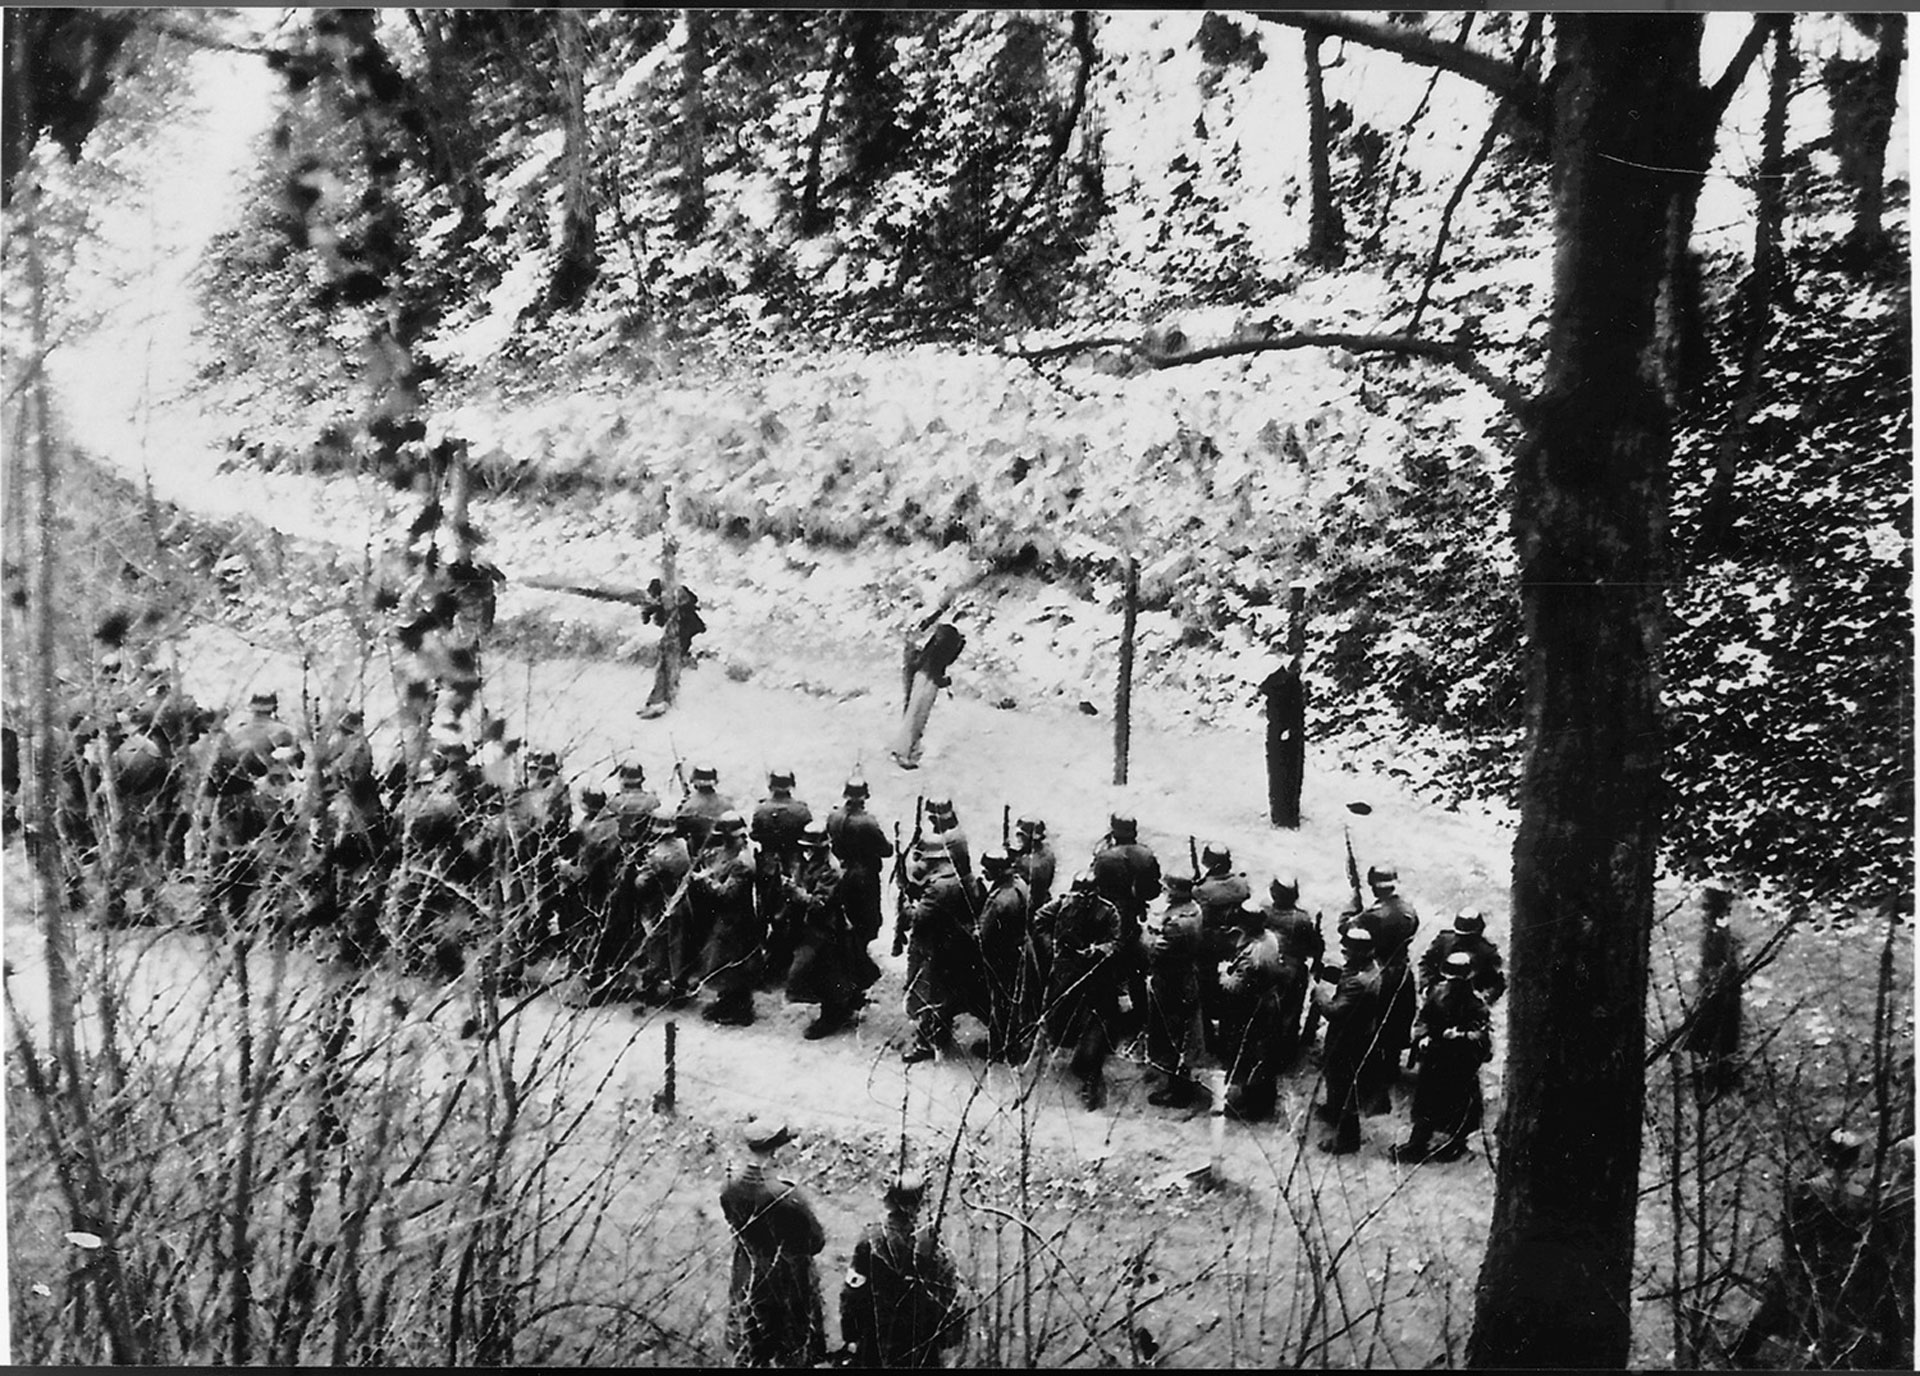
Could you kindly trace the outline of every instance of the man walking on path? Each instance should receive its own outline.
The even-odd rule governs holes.
[[[735,1169],[720,1196],[721,1209],[735,1240],[725,1328],[727,1343],[737,1365],[749,1367],[805,1367],[818,1365],[825,1357],[824,1313],[814,1257],[824,1249],[825,1234],[808,1201],[795,1183],[772,1175],[775,1152],[794,1138],[785,1124],[750,1119],[744,1136],[749,1158]]]
[[[951,621],[943,621],[936,626],[923,644],[909,655],[906,664],[906,703],[900,734],[891,752],[895,761],[904,769],[918,769],[922,754],[922,739],[931,711],[940,689],[950,686],[950,668],[966,645],[965,636]]]
[[[967,1311],[954,1262],[932,1226],[918,1221],[926,1180],[915,1170],[900,1176],[885,1191],[886,1221],[868,1228],[854,1249],[839,1301],[848,1366],[912,1369],[938,1367],[964,1337]]]

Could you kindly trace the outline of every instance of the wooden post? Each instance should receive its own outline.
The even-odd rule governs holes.
[[[665,1023],[664,1036],[664,1057],[665,1065],[663,1085],[654,1097],[653,1107],[656,1112],[671,1114],[675,1109],[676,1078],[677,1020],[670,1019]]]
[[[671,530],[670,492],[662,488],[660,523],[662,544],[661,600],[662,626],[654,687],[643,714],[654,717],[667,710],[676,700],[681,674],[680,616],[680,587],[677,576],[677,544]]]
[[[1296,582],[1289,589],[1288,665],[1267,684],[1267,714],[1270,819],[1273,825],[1291,828],[1299,827],[1304,768],[1305,697],[1302,673],[1305,643],[1305,586]]]
[[[1123,600],[1123,625],[1120,646],[1119,671],[1116,688],[1114,737],[1115,759],[1113,782],[1117,785],[1127,784],[1130,743],[1131,691],[1138,604],[1138,560],[1129,554],[1126,567]]]

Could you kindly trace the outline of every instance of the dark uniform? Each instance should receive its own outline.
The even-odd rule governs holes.
[[[481,935],[482,913],[478,903],[491,875],[491,842],[485,828],[478,824],[478,783],[464,745],[449,743],[436,749],[428,774],[414,781],[402,805],[401,868],[394,886],[396,930],[389,932],[389,944],[399,951],[409,968],[450,978],[465,969],[464,948]]]
[[[953,1019],[960,1013],[980,1007],[985,978],[975,922],[982,897],[968,881],[955,872],[942,844],[925,840],[915,855],[915,873],[909,875],[906,1012],[915,1025],[915,1043],[902,1056],[909,1063],[930,1059],[937,1049],[951,1046]]]
[[[735,811],[732,800],[717,791],[717,771],[711,767],[701,766],[692,771],[692,789],[679,805],[676,815],[690,853],[697,862],[719,818]]]
[[[1384,1001],[1380,1029],[1372,1057],[1363,1074],[1361,1092],[1364,1113],[1390,1112],[1389,1090],[1400,1068],[1401,1058],[1410,1041],[1417,1001],[1411,969],[1411,945],[1420,923],[1414,907],[1397,893],[1397,871],[1376,866],[1368,871],[1368,880],[1376,902],[1350,920],[1352,924],[1370,932]]]
[[[379,917],[385,901],[388,876],[393,859],[393,826],[384,802],[370,744],[364,732],[362,714],[357,709],[346,713],[327,751],[322,770],[324,808],[320,849],[331,884],[331,908],[346,958],[361,963],[372,960],[382,944]]]
[[[1334,1133],[1319,1145],[1337,1155],[1357,1151],[1360,1143],[1360,1077],[1378,1036],[1382,1005],[1381,975],[1373,960],[1370,934],[1356,928],[1343,937],[1343,968],[1337,972],[1338,983],[1332,995],[1318,987],[1312,992],[1327,1024],[1323,1063],[1325,1099],[1317,1112],[1334,1126]],[[1323,978],[1336,974],[1331,970],[1323,972]]]
[[[791,1138],[783,1130],[773,1135],[750,1136],[753,1158],[733,1171],[720,1196],[721,1209],[735,1240],[725,1328],[728,1347],[736,1365],[747,1367],[806,1367],[819,1365],[825,1356],[824,1314],[814,1259],[824,1248],[825,1233],[806,1198],[794,1182],[771,1174],[772,1151]]]
[[[686,1004],[699,980],[705,935],[688,892],[692,858],[671,814],[658,813],[649,821],[650,836],[626,876],[630,921],[640,947],[641,977],[644,997],[675,1007]]]
[[[917,1222],[925,1182],[916,1174],[899,1178],[886,1192],[886,1221],[869,1227],[855,1246],[840,1296],[841,1327],[849,1365],[864,1368],[913,1369],[939,1367],[964,1338],[967,1312],[954,1262],[931,1226]]]
[[[1024,816],[1017,821],[1013,841],[1013,852],[1016,869],[1027,887],[1030,904],[1035,911],[1052,899],[1057,869],[1056,856],[1046,838],[1046,822]]]
[[[1271,902],[1263,912],[1264,922],[1277,938],[1283,976],[1278,990],[1280,1034],[1278,1054],[1283,1071],[1297,1063],[1301,1050],[1302,1016],[1314,972],[1324,955],[1324,938],[1316,921],[1297,905],[1298,884],[1275,879],[1270,884]]]
[[[1152,903],[1161,894],[1161,869],[1153,850],[1138,841],[1136,820],[1130,816],[1111,815],[1106,843],[1094,853],[1090,866],[1096,892],[1113,904],[1121,919],[1120,973],[1131,1014],[1126,1020],[1129,1025],[1145,1015],[1147,954],[1141,939],[1141,925]]]
[[[940,689],[950,686],[949,671],[966,644],[964,635],[951,623],[940,623],[917,651],[910,651],[905,667],[906,702],[899,736],[891,753],[901,768],[916,769],[921,761],[924,730]]]
[[[755,850],[756,896],[768,927],[763,977],[765,987],[775,986],[785,975],[794,954],[797,933],[786,923],[785,882],[798,868],[800,835],[813,818],[809,805],[793,796],[795,780],[791,772],[775,771],[769,774],[769,796],[756,806],[748,830]]]
[[[802,1034],[809,1039],[820,1039],[849,1025],[879,973],[855,929],[850,906],[853,890],[828,848],[824,825],[811,822],[801,834],[795,870],[780,880],[782,923],[794,934],[795,948],[786,978],[786,997],[790,1002],[819,1004],[821,1012]]]
[[[566,944],[583,952],[586,979],[592,1000],[607,1001],[632,997],[639,992],[638,964],[640,937],[631,902],[616,904],[626,865],[617,821],[610,815],[605,792],[590,789],[582,791],[580,812],[559,868],[563,889],[562,923]],[[616,914],[626,919],[616,927]]]
[[[1220,970],[1238,950],[1239,910],[1252,894],[1245,873],[1234,871],[1230,849],[1210,843],[1201,852],[1202,874],[1194,886],[1193,897],[1201,912],[1201,956],[1198,966],[1202,1017],[1207,1031],[1209,1051],[1224,1065],[1227,1055],[1216,1039],[1220,1003],[1219,980]]]
[[[766,927],[754,904],[754,873],[744,817],[730,811],[715,820],[710,844],[695,856],[688,890],[698,924],[707,934],[702,956],[703,982],[715,999],[702,1013],[704,1020],[730,1025],[748,1025],[755,1020],[753,993],[759,981]]]
[[[926,806],[926,824],[933,838],[945,846],[948,858],[956,873],[970,882],[975,878],[969,838],[960,824],[953,804],[948,800],[929,800]]]
[[[223,747],[215,753],[204,778],[200,806],[205,878],[203,882],[202,921],[208,930],[221,933],[244,931],[249,911],[262,885],[261,841],[269,829],[270,819],[266,802],[255,787],[255,779],[238,753]]]
[[[1192,897],[1193,879],[1185,874],[1166,876],[1167,902],[1162,912],[1150,916],[1144,932],[1149,968],[1146,1026],[1147,1052],[1150,1066],[1166,1078],[1163,1086],[1147,1097],[1156,1106],[1183,1107],[1195,1100],[1199,1090],[1191,1075],[1196,1063],[1206,1057],[1206,1041],[1200,1006],[1201,981],[1198,966],[1202,958],[1201,910]]]
[[[1104,1102],[1104,1067],[1113,1043],[1113,1027],[1119,1021],[1123,975],[1120,950],[1121,920],[1116,907],[1093,891],[1091,876],[1076,881],[1069,891],[1033,915],[1034,937],[1047,975],[1044,1026],[1053,1045],[1072,1048],[1071,1071],[1080,1080],[1082,1103],[1091,1111]]]
[[[855,780],[845,784],[843,805],[830,813],[826,825],[830,848],[842,866],[849,889],[849,913],[863,946],[878,937],[884,923],[882,907],[882,877],[885,861],[894,855],[893,846],[877,818],[867,811],[868,784]]]
[[[1023,1059],[1037,1020],[1040,990],[1037,963],[1030,932],[1030,907],[1026,888],[1015,872],[1010,855],[993,849],[981,857],[987,885],[976,926],[984,977],[981,1002],[975,1011],[987,1024],[990,1035],[977,1050],[992,1059],[1011,1061]]]
[[[1221,975],[1221,1037],[1227,1081],[1227,1113],[1243,1121],[1262,1121],[1272,1115],[1277,1099],[1277,1082],[1286,1040],[1282,1023],[1282,988],[1287,974],[1277,933],[1266,923],[1266,910],[1250,901],[1243,905],[1239,947]]]
[[[503,967],[515,975],[529,962],[559,954],[562,946],[560,865],[571,845],[573,827],[572,800],[553,753],[535,750],[526,757],[526,781],[503,801],[496,861],[500,868],[500,890],[503,901]],[[596,942],[592,933],[570,932],[565,934],[582,964],[590,958]]]
[[[1421,1068],[1412,1103],[1412,1124],[1409,1140],[1394,1153],[1395,1159],[1408,1162],[1457,1160],[1466,1153],[1469,1136],[1483,1124],[1483,1101],[1478,1069],[1491,1058],[1491,1027],[1487,1006],[1474,989],[1472,957],[1458,951],[1450,957],[1440,987],[1425,998],[1416,1023],[1416,1043]]]
[[[1434,991],[1440,983],[1446,959],[1456,951],[1467,953],[1473,960],[1473,986],[1490,1007],[1498,1002],[1506,990],[1506,979],[1500,950],[1484,935],[1485,916],[1477,911],[1463,911],[1455,916],[1452,926],[1436,935],[1419,960],[1420,984],[1423,995]]]

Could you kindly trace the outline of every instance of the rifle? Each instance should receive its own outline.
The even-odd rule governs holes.
[[[905,861],[906,851],[896,846],[896,884],[897,904],[896,925],[891,954],[897,957],[904,952],[910,934],[912,909]],[[923,837],[925,795],[918,795],[916,799],[915,821],[909,849],[918,849]]]
[[[1351,841],[1350,828],[1343,824],[1343,835],[1345,839],[1345,852],[1346,870],[1351,892],[1352,912],[1356,914],[1365,910],[1365,904],[1362,894],[1361,880]]]
[[[1010,831],[1010,804],[1003,804],[1002,829],[1002,849],[1011,850]]]
[[[1313,985],[1321,976],[1321,972],[1325,965],[1324,912],[1316,909],[1315,924],[1322,948],[1322,954],[1314,962],[1308,977],[1308,990],[1306,1018],[1301,1030],[1299,1045],[1302,1050],[1311,1045],[1317,1035],[1322,1018],[1321,1010],[1311,996]]]
[[[1197,880],[1201,874],[1201,870],[1195,837],[1191,833],[1188,838],[1190,864],[1192,872]]]
[[[669,744],[673,757],[673,776],[680,789],[682,801],[689,796],[692,790],[686,775],[683,761],[671,734],[669,734]]]

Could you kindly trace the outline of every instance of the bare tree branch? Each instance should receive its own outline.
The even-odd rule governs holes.
[[[1775,27],[1784,22],[1790,23],[1791,15],[1762,14],[1757,16],[1743,43],[1721,76],[1708,91],[1704,115],[1717,125]]]
[[[1265,23],[1312,30],[1394,54],[1410,62],[1450,72],[1528,106],[1544,99],[1543,89],[1516,64],[1474,50],[1462,44],[1438,40],[1418,30],[1382,23],[1341,11],[1286,11],[1258,10],[1255,16]]]

